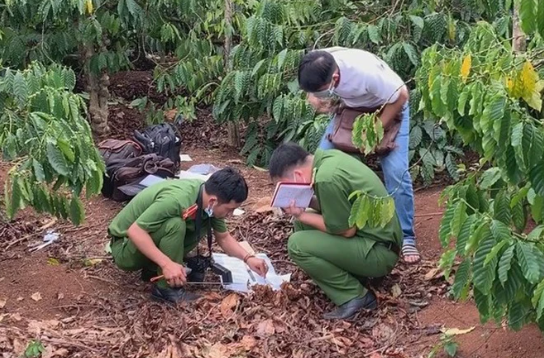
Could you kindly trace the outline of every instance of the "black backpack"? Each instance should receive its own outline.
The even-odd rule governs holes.
[[[143,132],[135,131],[134,140],[142,147],[144,154],[156,154],[161,157],[170,159],[173,163],[176,171],[179,169],[180,161],[181,139],[175,127],[169,123],[162,123],[145,128]]]

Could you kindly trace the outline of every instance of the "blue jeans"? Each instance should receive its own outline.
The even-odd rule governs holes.
[[[409,148],[410,112],[409,104],[406,102],[402,112],[402,122],[401,127],[395,141],[397,147],[390,153],[380,158],[386,189],[390,194],[394,191],[393,197],[403,233],[403,239],[405,243],[410,243],[415,244],[414,219],[414,198],[411,174],[408,170],[409,166],[408,156]],[[323,150],[334,149],[333,144],[327,139],[327,135],[332,132],[334,125],[334,120],[331,120],[328,125],[322,138],[318,148]]]

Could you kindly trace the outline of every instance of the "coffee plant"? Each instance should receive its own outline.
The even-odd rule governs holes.
[[[84,190],[87,197],[100,192],[102,185],[104,166],[102,158],[94,145],[90,127],[86,119],[86,104],[81,96],[73,93],[76,80],[74,72],[70,69],[56,65],[47,68],[37,63],[32,63],[25,71],[4,69],[0,79],[0,144],[4,160],[14,163],[5,184],[5,210],[10,219],[20,209],[30,205],[39,212],[48,212],[65,219],[69,218],[75,224],[81,223],[84,217],[84,209],[80,196]]]
[[[507,1],[446,1],[434,2],[415,0],[392,7],[390,2],[379,1],[366,4],[342,0],[310,2],[302,1],[258,1],[246,3],[235,2],[236,9],[231,26],[227,28],[224,15],[225,3],[217,0],[208,3],[205,10],[197,5],[192,9],[205,21],[197,26],[195,20],[187,22],[192,28],[176,50],[177,63],[158,67],[155,74],[160,89],[170,94],[178,93],[185,102],[178,107],[190,112],[188,106],[199,104],[214,104],[213,114],[220,123],[241,123],[246,127],[245,142],[240,151],[247,156],[250,164],[266,165],[272,149],[279,142],[294,139],[312,151],[318,145],[327,120],[322,116],[316,118],[313,109],[305,103],[305,96],[299,92],[296,77],[298,62],[306,49],[334,46],[342,46],[366,49],[382,57],[412,86],[411,80],[421,61],[420,54],[422,50],[437,42],[450,47],[464,44],[470,36],[472,23],[484,19],[492,20],[500,36],[510,36],[510,6]],[[412,127],[411,160],[416,163],[414,174],[420,174],[425,183],[431,183],[436,172],[446,171],[455,179],[459,178],[456,161],[462,155],[459,138],[446,132],[445,127],[436,127],[437,117],[423,118],[423,113],[417,113],[418,107],[417,91],[412,90]],[[234,47],[225,55],[222,39],[228,30],[232,34]],[[172,99],[163,109],[176,108],[176,99]],[[224,55],[230,58],[225,68]]]
[[[544,136],[542,104],[542,91],[544,87],[541,58],[544,51],[544,2],[518,0],[521,27],[529,39],[526,52],[513,51],[510,39],[503,39],[501,28],[482,21],[473,30],[465,45],[460,48],[450,48],[436,44],[424,51],[417,75],[418,88],[421,92],[420,107],[426,118],[438,118],[452,131],[457,132],[464,144],[482,156],[478,168],[443,193],[446,209],[440,228],[440,239],[445,251],[441,259],[441,266],[448,277],[455,262],[460,260],[451,292],[456,299],[474,298],[482,320],[506,320],[511,328],[518,329],[528,322],[536,322],[544,330],[544,248],[542,244],[544,231]]]
[[[108,134],[108,102],[110,98],[109,87],[111,74],[131,67],[131,60],[148,56],[151,51],[155,55],[161,55],[172,50],[182,30],[174,25],[189,9],[197,1],[167,0],[146,1],[128,0],[107,1],[97,0],[13,0],[0,3],[0,56],[9,67],[24,69],[33,60],[46,64],[62,62],[84,72],[84,82],[89,98],[89,112],[93,131],[98,135]]]

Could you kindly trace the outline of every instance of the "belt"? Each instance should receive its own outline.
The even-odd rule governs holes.
[[[398,255],[400,255],[400,249],[398,245],[396,243],[392,242],[382,242],[376,241],[376,243],[380,245],[385,247],[391,251],[392,251]]]

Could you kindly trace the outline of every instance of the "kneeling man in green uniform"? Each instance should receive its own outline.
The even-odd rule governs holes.
[[[186,283],[186,270],[182,264],[186,253],[196,247],[201,237],[207,232],[206,228],[210,221],[216,241],[226,254],[242,259],[252,270],[262,276],[266,275],[267,267],[266,262],[248,253],[228,231],[224,219],[243,203],[248,197],[248,187],[243,177],[231,167],[214,172],[206,182],[198,179],[168,180],[153,185],[145,189],[132,199],[114,219],[108,229],[111,239],[111,250],[116,265],[123,270],[131,271],[142,270],[142,279],[148,281],[152,276],[165,275],[153,286],[152,298],[173,302],[196,300],[199,296],[180,287]],[[195,215],[201,215],[201,233],[195,232]]]
[[[283,210],[296,218],[295,231],[288,239],[288,251],[290,258],[310,276],[314,281],[338,307],[333,311],[324,315],[325,319],[347,319],[352,317],[362,309],[373,309],[377,307],[376,296],[360,283],[366,278],[377,278],[389,274],[397,263],[399,250],[402,240],[402,232],[397,215],[384,227],[365,227],[361,229],[349,226],[349,219],[352,203],[348,198],[355,190],[361,190],[373,196],[383,197],[388,195],[384,185],[373,171],[358,160],[338,150],[317,151],[312,155],[296,144],[289,143],[280,145],[273,153],[269,167],[270,174],[273,181],[312,183],[315,195],[310,206],[313,211],[291,206]]]

